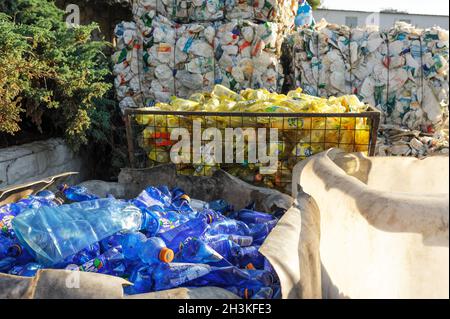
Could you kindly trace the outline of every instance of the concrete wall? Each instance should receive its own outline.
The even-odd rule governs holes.
[[[45,141],[40,141],[27,144],[0,149],[0,188],[41,179],[50,176],[69,171],[81,172],[72,182],[78,182],[84,179],[88,173],[84,164],[84,160],[78,155],[74,154],[62,139],[50,139]]]
[[[381,29],[387,29],[393,26],[396,21],[405,21],[409,22],[413,25],[423,28],[429,28],[436,25],[448,30],[449,28],[449,17],[444,15],[440,16],[396,13],[379,13],[379,16],[375,15],[371,12],[323,9],[314,10],[314,18],[319,22],[323,17],[327,22],[345,25],[346,23],[346,17],[357,17],[358,21],[358,26],[364,26],[367,24],[379,24]]]

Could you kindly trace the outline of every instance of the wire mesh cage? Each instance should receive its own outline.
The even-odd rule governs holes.
[[[263,113],[163,111],[152,108],[126,109],[125,116],[129,156],[131,168],[141,168],[152,167],[160,164],[175,163],[179,174],[199,176],[210,176],[219,168],[247,182],[260,186],[274,188],[285,191],[290,187],[292,168],[301,160],[332,147],[342,149],[349,152],[364,152],[370,156],[374,156],[380,112],[370,106],[367,111],[359,113]]]

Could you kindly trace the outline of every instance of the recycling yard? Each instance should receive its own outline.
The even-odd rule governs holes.
[[[0,5],[0,239],[0,299],[248,299],[259,300],[288,299],[446,299],[449,295],[449,199],[448,195],[449,41],[448,25],[436,25],[446,7],[441,3],[427,13],[430,22],[414,20],[419,13],[414,1],[395,4],[399,9],[385,9],[381,3],[368,5],[379,13],[337,1],[275,0],[253,1],[211,0],[190,1],[140,0],[91,1],[9,0]],[[182,303],[177,313],[213,316],[217,309]],[[357,18],[365,12],[380,19],[377,25]],[[385,15],[399,16],[391,25],[382,19]],[[260,307],[250,313],[270,314]],[[343,25],[338,14],[348,14]],[[314,19],[325,13],[326,19]]]

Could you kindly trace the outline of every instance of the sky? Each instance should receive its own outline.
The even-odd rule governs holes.
[[[364,11],[377,12],[383,9],[391,8],[412,13],[432,14],[441,15],[449,15],[449,4],[448,0],[372,0],[322,0],[322,5],[327,8],[334,9]]]

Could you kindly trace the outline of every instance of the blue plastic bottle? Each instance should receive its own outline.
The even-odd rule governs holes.
[[[95,243],[83,249],[74,255],[68,257],[64,259],[64,261],[55,265],[54,264],[54,268],[64,268],[68,265],[70,264],[75,265],[82,265],[87,262],[99,256],[100,254],[100,245],[99,243]]]
[[[164,241],[160,238],[152,237],[140,242],[138,251],[138,255],[141,261],[146,264],[150,264],[162,262],[166,263],[170,263],[174,258],[174,253],[172,249],[166,247]]]
[[[122,252],[120,246],[119,247],[113,248],[109,250],[103,254],[85,263],[78,268],[82,271],[89,272],[93,272],[107,274],[115,276],[122,276],[125,272],[126,267],[123,253]]]
[[[147,293],[152,291],[153,284],[152,275],[153,269],[154,267],[147,265],[138,264],[133,270],[128,280],[134,285],[125,287],[124,290],[125,294],[129,295],[133,295],[138,294]]]
[[[202,286],[215,286],[219,287],[238,286],[242,286],[249,285],[256,282],[257,284],[256,276],[253,276],[247,271],[242,270],[234,266],[229,266],[227,267],[211,267],[211,271],[204,275],[190,281],[185,284],[185,286],[201,287]]]
[[[274,284],[275,282],[274,276],[268,271],[264,270],[250,269],[243,269],[240,271],[247,273],[251,280],[257,282],[261,283],[264,286],[270,286]]]
[[[260,247],[261,246],[251,246],[249,247],[240,247],[238,252],[237,257],[238,266],[241,268],[249,268],[249,265],[251,265],[250,268],[252,267],[256,269],[264,269],[265,257],[258,251]]]
[[[274,294],[274,292],[272,288],[270,287],[264,287],[262,288],[254,294],[251,299],[272,299]]]
[[[212,242],[216,242],[224,240],[230,240],[241,247],[247,247],[252,245],[253,241],[253,237],[249,236],[231,235],[221,234],[219,235],[207,235],[203,238],[208,244]]]
[[[122,235],[118,240],[122,248],[123,255],[124,255],[126,259],[131,261],[135,261],[139,260],[139,251],[141,248],[141,243],[145,241],[147,239],[145,235],[139,232],[130,232],[132,233],[127,233]]]
[[[154,287],[153,287],[155,291],[165,290],[181,286],[198,278],[206,275],[211,272],[212,268],[211,266],[204,264],[180,263],[161,263],[156,265],[152,272],[152,278],[154,283]]]
[[[163,233],[157,235],[162,238],[167,245],[167,247],[173,250],[175,254],[178,253],[179,249],[189,240],[192,238],[199,238],[204,235],[209,226],[207,222],[202,218],[195,218],[173,229],[167,231]]]
[[[227,260],[233,264],[237,264],[237,258],[240,247],[235,243],[232,241],[228,239],[222,239],[224,240],[214,241],[210,241],[208,245]]]
[[[17,261],[16,262],[16,258],[10,257],[5,257],[7,258],[0,259],[0,272],[4,273],[8,273],[15,265]]]
[[[246,209],[244,209],[237,212],[237,219],[242,221],[247,224],[258,224],[265,223],[271,221],[275,219],[272,215],[264,213]]]
[[[46,199],[49,200],[54,200],[56,196],[55,195],[52,191],[48,190],[43,190],[36,193],[37,198],[38,197],[41,197]]]
[[[260,224],[250,224],[249,226],[250,230],[250,234],[253,238],[253,243],[256,245],[261,245],[275,226],[276,226],[277,222],[278,221],[274,220],[272,221]]]
[[[250,234],[250,230],[248,226],[244,223],[243,222],[231,219],[225,219],[227,220],[223,220],[212,223],[210,229],[208,230],[208,234],[210,235],[227,234],[246,236]]]
[[[207,208],[213,210],[222,214],[224,214],[233,210],[233,206],[230,205],[227,201],[223,200],[214,200],[216,201],[212,201],[207,204]]]
[[[8,237],[5,236],[0,234],[0,259],[2,259],[8,256],[10,256],[11,252],[11,250],[14,244],[13,240]]]
[[[148,227],[148,235],[153,236],[158,233],[162,233],[168,230],[173,229],[188,221],[190,219],[182,215],[177,212],[172,210],[164,209],[159,206],[151,206],[153,207],[143,209],[145,212],[155,220],[157,224],[153,225],[153,227]]]
[[[78,202],[94,200],[99,199],[99,196],[96,195],[92,193],[90,193],[88,189],[82,186],[69,186],[66,184],[64,184],[59,187],[60,191],[64,194],[67,199],[73,202]]]
[[[33,260],[33,256],[25,250],[23,246],[18,242],[16,238],[12,237],[8,237],[0,234],[0,259],[7,257],[11,257],[15,259],[15,263],[24,264]]]
[[[179,261],[189,263],[198,263],[207,264],[212,266],[221,267],[232,266],[232,264],[212,248],[201,240],[194,238],[185,244],[182,248],[180,254]]]
[[[125,202],[111,199],[98,199],[102,203],[99,208],[88,211],[68,205],[64,205],[57,207],[44,207],[28,210],[13,219],[12,223],[13,229],[21,243],[28,249],[34,253],[37,262],[47,267],[58,263],[70,256],[89,246],[122,230],[134,231],[145,228],[145,215],[135,206]]]
[[[157,206],[169,208],[171,204],[171,197],[163,192],[157,188],[153,187],[148,187],[139,194],[132,202],[137,206],[141,208],[148,208],[153,206]]]
[[[99,242],[100,244],[101,249],[101,253],[103,253],[110,249],[121,245],[121,238],[123,237],[123,233],[121,232],[119,232],[115,234],[107,237],[103,239]]]
[[[23,266],[16,266],[12,268],[9,272],[9,274],[26,277],[34,277],[39,269],[42,269],[43,267],[42,265],[35,263],[29,263]]]
[[[190,201],[191,201],[190,197],[186,194],[180,189],[176,189],[172,190],[172,203],[173,207],[180,211],[188,213],[194,213],[195,210],[190,206]]]
[[[233,293],[243,299],[252,299],[256,294],[259,291],[263,288],[262,284],[255,282],[256,283],[251,283],[241,286],[234,286],[222,287],[225,289]]]

